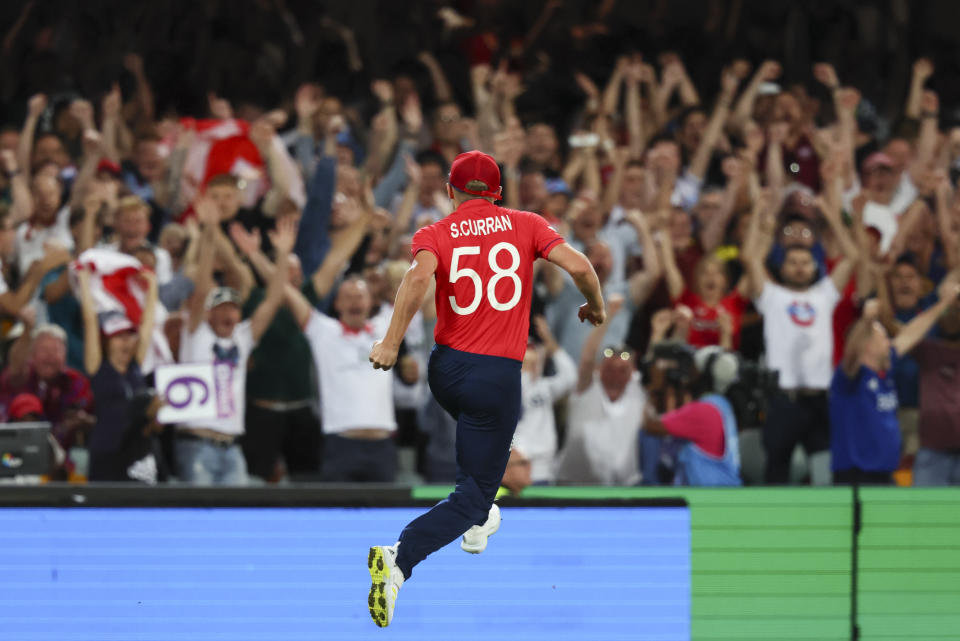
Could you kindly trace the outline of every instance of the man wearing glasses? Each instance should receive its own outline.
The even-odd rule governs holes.
[[[608,485],[612,486],[635,485],[640,481],[636,444],[641,426],[645,399],[633,351],[629,347],[609,345],[601,350],[607,324],[593,328],[581,349],[577,386],[568,403],[568,432],[557,462],[557,480],[560,484]],[[612,319],[623,304],[623,296],[613,296],[608,302],[607,317]]]

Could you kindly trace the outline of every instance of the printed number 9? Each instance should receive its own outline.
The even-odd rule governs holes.
[[[492,247],[488,254],[488,263],[494,275],[487,284],[486,292],[489,303],[496,311],[508,311],[517,305],[522,295],[522,283],[516,272],[520,265],[520,256],[516,247],[509,242],[501,242]],[[457,304],[455,296],[448,296],[452,308],[457,314],[468,315],[474,312],[479,306],[482,298],[483,290],[481,278],[476,271],[468,268],[459,269],[458,265],[460,256],[465,255],[480,255],[480,247],[476,246],[454,248],[450,274],[450,282],[454,283],[462,277],[468,277],[473,281],[475,292],[474,298],[468,306],[462,307]],[[512,279],[515,287],[513,295],[507,303],[501,303],[496,297],[495,291],[497,282],[506,277]],[[501,269],[497,263],[497,257],[501,251],[507,251],[511,257],[511,265],[506,269]]]
[[[166,387],[164,391],[164,396],[171,407],[178,409],[188,406],[193,400],[194,392],[192,388],[193,385],[198,386],[203,395],[197,405],[202,405],[208,401],[210,393],[207,385],[201,378],[190,376],[173,379]],[[186,398],[182,400],[176,400],[172,398],[171,391],[178,386],[183,386],[186,391]]]

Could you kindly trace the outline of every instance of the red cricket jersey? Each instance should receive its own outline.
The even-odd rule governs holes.
[[[674,301],[674,306],[682,304],[690,308],[694,316],[689,329],[687,340],[690,345],[696,348],[720,344],[720,327],[718,319],[718,307],[723,307],[732,318],[732,346],[734,350],[739,349],[740,335],[743,314],[749,302],[735,289],[724,297],[717,306],[712,307],[707,305],[700,296],[687,288],[679,298]]]
[[[412,254],[427,250],[437,257],[435,302],[437,310],[436,343],[466,352],[523,360],[528,338],[534,262],[538,257],[546,258],[552,248],[565,240],[537,214],[498,207],[483,199],[472,199],[462,204],[451,214],[442,220],[417,231],[412,240]]]

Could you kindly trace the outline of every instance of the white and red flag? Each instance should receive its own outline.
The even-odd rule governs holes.
[[[98,315],[114,312],[123,313],[136,327],[140,324],[146,297],[146,289],[139,275],[146,268],[134,257],[107,248],[93,248],[82,253],[70,265],[70,284],[75,296],[80,299],[79,282],[76,275],[79,270],[90,271],[90,291]],[[155,322],[153,334],[153,343],[141,368],[144,374],[151,372],[157,364],[173,363],[174,359],[163,329],[168,313],[158,300],[155,311]]]
[[[266,189],[266,175],[265,162],[256,146],[249,138],[250,123],[240,119],[199,119],[187,117],[179,119],[184,129],[195,133],[194,142],[189,148],[183,169],[182,194],[185,202],[191,202],[198,192],[202,190],[210,179],[220,174],[232,174],[244,182],[243,204],[247,206],[253,205]]]

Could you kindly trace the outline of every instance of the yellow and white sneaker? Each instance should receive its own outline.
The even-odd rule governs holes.
[[[488,538],[498,531],[501,519],[499,508],[494,502],[489,511],[487,520],[481,525],[472,526],[462,537],[461,548],[465,551],[472,554],[478,554],[484,551],[487,545]]]
[[[395,605],[399,590],[404,581],[403,572],[396,566],[397,544],[390,546],[376,546],[370,548],[367,562],[372,582],[368,598],[369,611],[374,623],[380,627],[387,627],[392,621]]]

